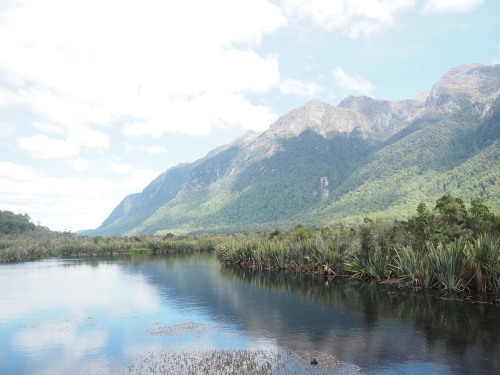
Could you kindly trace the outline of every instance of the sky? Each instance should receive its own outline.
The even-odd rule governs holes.
[[[348,95],[365,95],[382,99],[410,98],[431,88],[448,69],[462,64],[479,63],[488,65],[500,63],[500,0],[102,0],[0,0],[0,209],[31,215],[32,221],[55,230],[75,231],[98,227],[127,194],[139,192],[163,171],[182,162],[194,162],[216,147],[229,143],[250,129],[264,131],[279,117],[315,98],[335,106]]]

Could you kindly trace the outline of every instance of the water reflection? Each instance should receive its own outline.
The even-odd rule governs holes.
[[[487,348],[492,349],[498,346],[500,339],[500,331],[498,315],[499,308],[486,303],[465,303],[452,296],[441,296],[427,291],[399,290],[392,285],[339,278],[323,281],[311,276],[282,272],[258,271],[232,267],[223,267],[221,271],[224,276],[231,280],[245,283],[278,293],[291,292],[304,299],[363,313],[367,328],[377,325],[382,318],[395,317],[412,320],[425,334],[429,344],[444,339],[448,345],[459,354],[478,341]]]
[[[274,330],[282,345],[291,347],[297,351],[303,350],[327,353],[343,360],[352,360],[368,369],[387,367],[388,363],[420,362],[425,364],[434,363],[444,365],[439,371],[468,374],[473,373],[500,373],[500,309],[494,305],[465,303],[454,299],[439,297],[425,291],[401,291],[390,285],[337,278],[325,281],[309,276],[283,272],[258,271],[232,267],[223,267],[221,273],[229,280],[270,291],[276,295],[292,294],[301,300],[294,308],[270,303],[264,309],[274,316],[278,315],[291,334],[284,333],[282,326],[276,329],[274,324],[267,325],[267,329]],[[250,305],[244,308],[249,315],[259,314],[260,309],[254,310]],[[314,302],[314,308],[305,308],[300,305],[309,301]],[[300,331],[300,340],[292,338]]]
[[[117,373],[125,364],[135,361],[140,354],[164,350],[197,349],[237,349],[260,348],[268,350],[283,350],[308,362],[315,356],[321,363],[338,362],[360,366],[360,373],[379,374],[398,374],[402,373],[485,374],[500,372],[499,357],[500,316],[498,306],[477,305],[436,298],[424,292],[400,292],[391,286],[337,279],[325,282],[306,275],[254,271],[222,266],[209,254],[184,255],[131,255],[109,258],[54,260],[0,266],[0,373]]]

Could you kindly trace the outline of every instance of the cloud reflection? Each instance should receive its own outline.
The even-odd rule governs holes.
[[[95,268],[74,264],[67,260],[65,267],[60,267],[60,261],[51,260],[34,263],[28,270],[24,266],[1,267],[0,272],[0,277],[3,281],[0,285],[0,302],[3,306],[0,310],[0,324],[16,320],[21,321],[34,313],[45,313],[49,314],[55,310],[68,311],[75,316],[86,316],[95,309],[105,310],[108,315],[117,317],[140,311],[151,311],[157,309],[159,305],[158,294],[154,287],[150,285],[145,277],[140,274],[127,274],[122,272],[118,265],[108,264],[101,264]]]

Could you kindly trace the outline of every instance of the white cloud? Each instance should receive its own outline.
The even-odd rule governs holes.
[[[43,116],[52,122],[67,127],[77,127],[86,126],[89,124],[105,124],[111,121],[113,114],[103,104],[97,104],[90,99],[83,100],[72,97],[62,93],[57,93],[53,91],[40,88],[32,88],[28,90],[23,90],[17,94],[19,95],[18,103],[24,103],[32,112]]]
[[[194,97],[189,100],[176,100],[163,103],[164,112],[157,112],[147,120],[133,122],[124,129],[127,135],[134,136],[146,134],[158,136],[167,131],[173,131],[193,135],[205,135],[209,133],[213,126],[237,125],[243,129],[265,130],[275,120],[276,116],[270,109],[259,105],[252,105],[240,95],[229,93],[213,91]]]
[[[112,160],[108,160],[108,163],[110,171],[117,174],[128,174],[134,168],[129,164],[118,161]]]
[[[375,85],[361,76],[357,74],[351,75],[345,72],[341,66],[337,66],[333,73],[335,80],[336,84],[341,90],[344,95],[351,95],[355,94],[362,95],[371,95],[375,88]]]
[[[65,140],[46,137],[48,136],[41,134],[29,137],[19,137],[17,140],[18,144],[24,149],[36,157],[49,159],[64,158],[78,154],[80,151],[80,147],[77,141],[71,140]]]
[[[52,159],[65,158],[79,154],[82,147],[93,148],[106,148],[110,145],[109,136],[101,132],[95,131],[83,126],[73,126],[65,127],[52,124],[35,122],[32,126],[47,133],[53,134],[65,137],[65,139],[50,137],[44,134],[40,134],[28,137],[21,137],[17,138],[17,143],[25,150],[29,152],[32,156],[47,159]]]
[[[324,0],[282,0],[285,11],[293,20],[300,21],[305,19],[311,21],[322,29],[333,32],[337,32],[352,38],[368,37],[372,34],[396,25],[396,18],[398,14],[406,10],[413,9],[417,0],[338,0],[334,1]]]
[[[152,145],[145,148],[147,153],[155,155],[156,154],[161,154],[168,153],[169,150],[167,148],[157,145]]]
[[[81,158],[79,158],[71,162],[72,167],[76,170],[80,172],[81,172],[85,171],[89,169],[90,163],[88,160]]]
[[[38,175],[33,169],[15,163],[7,162],[0,162],[0,179],[9,179],[14,182],[18,183],[19,182],[24,182],[36,179]]]
[[[158,177],[159,173],[156,171],[150,169],[144,168],[140,169],[136,169],[131,172],[131,176],[135,179],[139,180],[140,181],[147,181],[147,183],[142,185],[140,189],[137,189],[137,191],[141,190],[150,182],[157,177]]]
[[[0,122],[0,138],[8,138],[12,137],[15,133],[15,125],[11,123],[4,122]]]
[[[76,230],[90,228],[96,228],[109,214],[125,195],[142,190],[160,172],[144,169],[132,169],[120,179],[113,180],[106,178],[60,178],[48,177],[33,169],[16,163],[0,162],[0,205],[3,209],[21,213],[28,213],[35,222],[39,221],[53,230]]]
[[[25,100],[16,92],[10,89],[4,87],[0,87],[0,108],[3,108],[17,105],[26,103],[25,102]]]
[[[107,148],[110,142],[109,140],[109,136],[103,133],[83,127],[75,127],[68,129],[69,138],[73,140],[86,147],[93,148]]]
[[[53,123],[39,122],[36,121],[31,123],[31,126],[38,130],[43,131],[41,132],[52,134],[63,135],[65,134],[65,130],[63,126],[54,124]]]
[[[246,126],[239,119],[235,122],[230,109],[221,111],[215,116],[203,117],[210,110],[195,116],[198,122],[188,122],[181,119],[192,117],[193,103],[204,99],[208,92],[246,103],[240,117],[267,119],[273,116],[271,111],[251,104],[244,95],[250,92],[265,92],[279,81],[278,63],[275,57],[258,55],[248,47],[257,44],[263,35],[274,31],[287,22],[280,9],[266,0],[187,0],[180,2],[167,2],[159,0],[128,1],[106,0],[67,1],[63,0],[18,0],[19,5],[3,11],[0,27],[0,77],[21,77],[12,89],[1,89],[2,105],[23,105],[49,122],[69,126],[86,127],[90,124],[109,124],[116,118],[128,118],[147,125],[145,133],[158,134],[171,130],[192,134],[206,134],[213,126],[223,123],[239,126]],[[101,137],[97,145],[93,143],[89,147],[105,147],[106,141]],[[144,133],[136,128],[131,134]]]
[[[426,0],[424,6],[423,12],[428,14],[429,13],[461,13],[468,12],[480,6],[484,3],[484,0]]]
[[[293,95],[302,96],[310,98],[314,98],[320,95],[327,90],[323,87],[314,82],[306,81],[302,81],[288,78],[279,83],[279,89],[282,94],[289,95]]]

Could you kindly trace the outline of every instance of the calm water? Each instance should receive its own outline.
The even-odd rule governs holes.
[[[222,266],[209,254],[196,255],[126,256],[109,259],[55,259],[0,266],[0,374],[106,374],[125,373],[127,366],[142,361],[145,355],[183,350],[236,349],[262,349],[269,353],[286,353],[299,367],[302,363],[311,373],[403,374],[500,374],[500,308],[486,304],[470,304],[431,296],[423,292],[401,292],[390,286],[336,279],[326,282],[303,275],[251,271]],[[315,356],[320,364],[314,369],[308,363]]]

